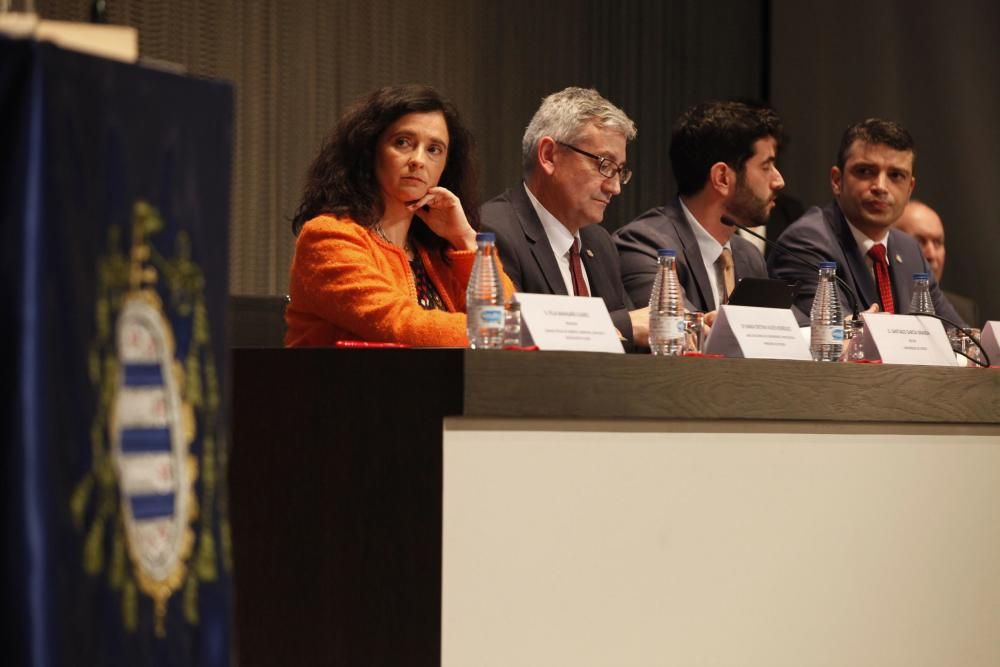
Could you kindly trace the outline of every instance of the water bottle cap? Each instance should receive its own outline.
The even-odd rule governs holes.
[[[491,232],[480,232],[476,234],[476,242],[479,243],[484,242],[495,243],[496,237],[495,233]]]
[[[672,249],[666,249],[662,248],[657,250],[658,257],[676,257],[676,251]]]
[[[925,273],[914,273],[913,276],[913,280],[929,280],[930,275],[931,274],[923,272]]]
[[[837,265],[836,262],[819,262],[819,269],[836,269]]]

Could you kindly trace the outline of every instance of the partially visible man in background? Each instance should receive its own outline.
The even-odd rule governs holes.
[[[940,285],[945,265],[946,252],[945,241],[945,232],[941,218],[931,207],[919,200],[911,199],[894,227],[916,238],[920,245],[922,253],[936,279]],[[943,293],[963,319],[972,326],[982,325],[977,304],[970,298],[942,289]]]

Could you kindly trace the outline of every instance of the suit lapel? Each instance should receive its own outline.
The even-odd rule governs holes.
[[[846,264],[845,269],[849,275],[842,276],[852,284],[861,302],[857,305],[862,310],[879,301],[876,285],[845,218],[837,205],[834,206],[833,232],[842,250]]]
[[[511,201],[529,245],[531,253],[539,270],[548,286],[550,293],[564,295],[568,294],[566,286],[541,222],[538,217],[536,212],[522,185],[511,190]]]
[[[688,299],[694,305],[701,308],[706,312],[716,309],[716,301],[694,232],[682,209],[677,204],[677,229],[687,267],[692,276],[697,292],[699,301],[697,302],[688,295]]]
[[[752,258],[748,253],[751,252],[757,252],[755,248],[751,249],[736,241],[736,234],[730,240],[730,244],[734,258],[734,276],[737,283],[743,278],[757,275]]]
[[[592,241],[592,236],[589,232],[589,228],[585,227],[580,233],[581,241],[581,257],[589,283],[591,296],[600,297],[605,297],[610,295],[606,271],[600,259],[599,252],[595,251],[595,245]]]
[[[888,258],[896,309],[897,313],[905,314],[909,312],[909,308],[912,295],[913,273],[918,271],[910,259],[898,237],[901,232],[890,230],[888,245]]]

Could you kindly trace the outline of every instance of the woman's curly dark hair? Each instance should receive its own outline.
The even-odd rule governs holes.
[[[308,220],[325,213],[348,216],[362,226],[371,227],[379,220],[384,211],[383,196],[375,175],[376,148],[379,138],[390,125],[406,114],[440,111],[444,116],[449,134],[447,160],[438,185],[449,190],[460,199],[467,218],[474,229],[478,229],[477,173],[472,135],[462,122],[455,106],[429,86],[411,84],[380,88],[352,105],[342,116],[309,169],[302,199],[292,222],[293,233],[297,234]],[[444,250],[447,243],[432,232],[415,215],[411,229],[424,247]]]

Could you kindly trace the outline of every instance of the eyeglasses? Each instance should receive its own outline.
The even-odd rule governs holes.
[[[607,178],[619,177],[621,185],[625,185],[631,180],[632,172],[624,163],[620,165],[611,159],[593,154],[561,141],[557,141],[556,143],[577,153],[598,161],[598,170],[601,175]]]

